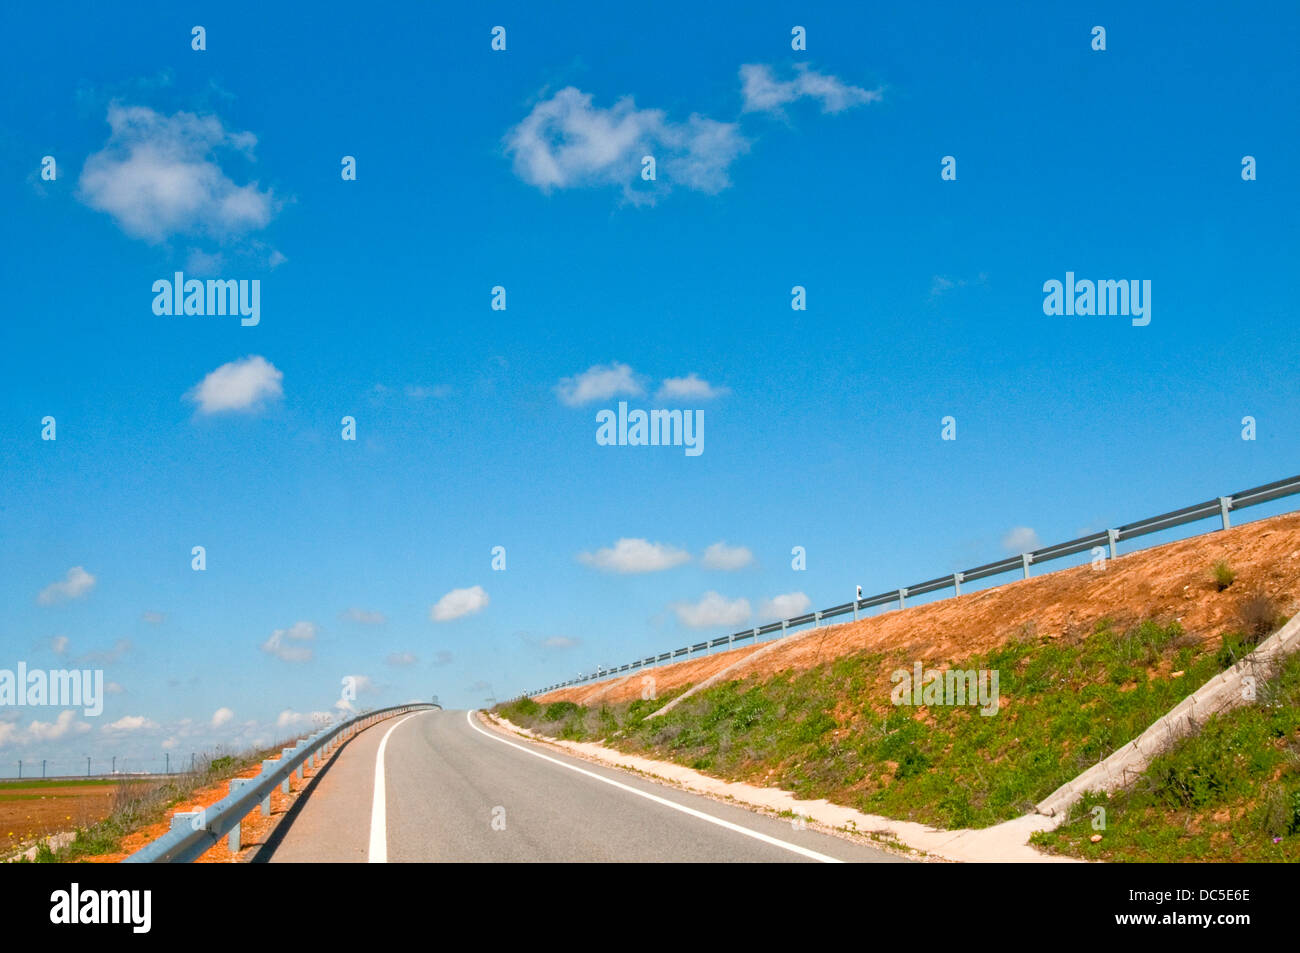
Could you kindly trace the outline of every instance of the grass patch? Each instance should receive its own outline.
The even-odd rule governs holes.
[[[803,798],[822,798],[872,813],[949,828],[982,827],[1020,816],[1066,781],[1122,746],[1258,641],[1244,631],[1225,637],[1228,653],[1186,637],[1180,625],[1147,621],[1123,630],[1103,618],[1090,635],[1050,639],[1028,632],[996,649],[945,665],[945,660],[925,660],[925,667],[997,671],[1001,710],[986,718],[976,706],[892,706],[890,671],[912,669],[913,658],[897,653],[860,653],[841,657],[812,669],[720,683],[692,697],[661,718],[645,718],[666,701],[568,708],[553,722],[541,711],[504,705],[502,713],[517,723],[562,738],[602,741],[624,751],[667,759],[729,779],[782,787]]]
[[[1051,851],[1097,860],[1157,862],[1209,861],[1246,862],[1300,860],[1300,655],[1289,657],[1274,680],[1260,686],[1256,702],[1210,719],[1201,731],[1154,759],[1145,774],[1133,788],[1110,795],[1090,793],[1055,831],[1036,833],[1033,842]],[[1094,829],[1094,809],[1104,808],[1105,830]],[[1101,840],[1095,844],[1090,839],[1100,832]]]
[[[1211,568],[1211,575],[1218,591],[1222,592],[1231,586],[1235,580],[1237,574],[1231,568],[1226,561],[1220,560],[1213,564]]]

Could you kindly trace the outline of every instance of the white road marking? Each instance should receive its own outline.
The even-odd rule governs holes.
[[[387,741],[395,729],[406,720],[424,712],[416,712],[405,716],[392,725],[383,736],[377,750],[372,808],[368,863],[387,863],[386,800],[385,768],[384,757]]]
[[[843,863],[838,859],[767,835],[719,818],[647,792],[569,763],[549,756],[524,745],[510,741],[475,724],[473,717],[474,709],[467,712],[467,720],[471,728],[488,737],[542,759],[672,809],[743,835],[823,863]]]

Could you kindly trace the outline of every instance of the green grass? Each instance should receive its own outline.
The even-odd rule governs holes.
[[[1136,786],[1108,797],[1094,792],[1076,806],[1060,829],[1035,835],[1034,842],[1049,850],[1095,860],[1159,862],[1193,861],[1300,861],[1300,656],[1290,657],[1272,682],[1259,686],[1256,702],[1210,719],[1201,731],[1154,759]],[[1095,830],[1093,809],[1099,805],[1105,810],[1105,830]],[[1100,832],[1098,844],[1090,839]]]
[[[1220,592],[1230,587],[1236,579],[1236,574],[1225,561],[1220,560],[1211,566],[1211,574],[1217,588]]]
[[[5,788],[38,789],[56,787],[87,787],[113,785],[118,783],[118,779],[113,778],[64,780],[38,779],[25,778],[23,779],[7,779],[0,781],[0,797],[4,797]]]
[[[590,708],[516,703],[501,710],[511,720],[549,735],[578,740],[601,740],[620,749],[664,758],[725,778],[783,787],[803,798],[823,798],[868,812],[950,828],[986,826],[1020,816],[1062,784],[1132,739],[1217,672],[1236,654],[1186,638],[1180,626],[1147,621],[1122,631],[1103,618],[1088,637],[1049,639],[1028,635],[985,653],[954,662],[952,668],[998,670],[1002,710],[987,718],[970,706],[891,706],[889,672],[912,667],[913,657],[863,653],[843,657],[809,670],[721,683],[687,700],[659,719],[644,718],[666,700]],[[1246,640],[1230,636],[1231,645],[1239,651]],[[925,668],[936,668],[945,660],[929,659]]]

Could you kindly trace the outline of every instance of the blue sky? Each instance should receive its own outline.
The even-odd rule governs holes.
[[[774,607],[822,607],[1004,556],[1017,526],[1049,543],[1295,473],[1296,84],[1300,13],[1288,3],[1235,11],[1173,5],[983,5],[960,12],[766,4],[616,10],[599,5],[408,8],[382,20],[351,8],[302,15],[260,5],[140,4],[131,15],[77,4],[56,21],[40,9],[6,9],[4,34],[24,38],[0,64],[6,95],[0,109],[0,266],[8,301],[1,356],[0,667],[98,665],[116,688],[98,719],[34,708],[0,711],[0,775],[20,759],[149,758],[281,737],[337,704],[342,676],[363,676],[357,704],[377,706],[432,695],[462,707],[768,620]],[[595,413],[618,404],[704,410],[705,449],[597,446]],[[179,270],[191,277],[260,280],[260,320],[153,313],[153,282]],[[1043,314],[1044,281],[1078,277],[1151,280],[1151,320]],[[657,180],[640,179],[642,155],[656,155]],[[958,440],[939,440],[944,415],[957,418]],[[792,26],[807,27],[807,51],[791,50]],[[506,26],[506,51],[490,49],[492,26]],[[793,286],[807,288],[807,311],[791,310]],[[340,439],[343,416],[357,419],[357,441]],[[1244,415],[1257,418],[1257,440],[1240,439]],[[1242,181],[1244,155],[1256,157],[1258,180]],[[342,156],[356,157],[356,181],[341,179]],[[795,545],[807,548],[807,571],[790,568]],[[492,547],[506,547],[506,571],[491,570]],[[956,157],[957,180],[940,180],[945,155]],[[206,27],[206,50],[191,50],[193,25]],[[206,547],[207,570],[191,570],[194,545]],[[1106,51],[1090,49],[1096,24],[1107,28]],[[57,419],[57,440],[40,439],[44,416]],[[491,309],[493,287],[506,288],[506,311]]]

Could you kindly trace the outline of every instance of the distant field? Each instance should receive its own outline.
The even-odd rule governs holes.
[[[4,854],[38,837],[87,825],[99,821],[110,813],[120,781],[111,779],[59,780],[0,780],[0,854]]]

